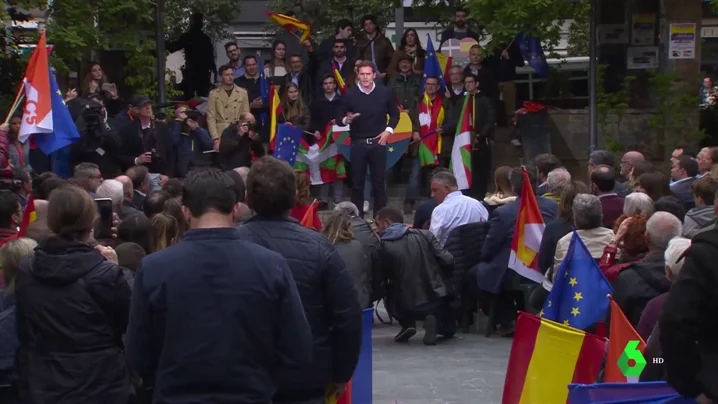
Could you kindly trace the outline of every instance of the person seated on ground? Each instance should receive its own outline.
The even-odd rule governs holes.
[[[469,291],[481,302],[485,302],[497,294],[501,296],[496,307],[495,325],[501,325],[502,333],[508,335],[512,332],[517,310],[512,298],[503,298],[509,294],[506,290],[506,286],[518,283],[518,275],[507,267],[511,251],[511,245],[520,206],[523,187],[535,183],[533,170],[528,170],[529,184],[525,184],[522,169],[517,167],[510,172],[510,180],[513,192],[519,196],[516,200],[498,208],[491,213],[489,232],[482,246],[481,253],[481,261],[478,265],[467,270],[464,281]],[[537,195],[536,199],[545,224],[556,217],[558,205],[552,200]]]
[[[657,212],[661,211],[670,213],[674,215],[679,221],[683,222],[685,218],[686,211],[685,210],[684,205],[679,202],[678,199],[672,196],[661,196],[655,203],[655,211]]]
[[[584,194],[588,192],[587,186],[582,181],[574,181],[565,187],[558,205],[557,217],[547,223],[541,241],[538,263],[540,271],[545,275],[553,265],[556,249],[559,240],[572,231],[574,225],[573,212],[573,206],[575,198],[579,194]]]
[[[671,177],[672,182],[669,185],[670,190],[685,207],[687,211],[694,207],[694,198],[693,185],[698,174],[698,164],[696,160],[688,155],[681,155],[678,159],[674,160],[672,158]]]
[[[614,235],[613,231],[602,226],[602,210],[601,203],[598,197],[588,194],[578,194],[573,201],[572,211],[573,221],[576,232],[587,248],[592,257],[597,260],[600,259],[606,246],[610,243]],[[553,272],[551,279],[555,279],[556,274],[561,264],[566,257],[573,234],[569,233],[560,239],[557,243],[553,266]]]
[[[433,234],[429,231],[410,228],[403,223],[403,215],[400,210],[390,207],[384,207],[376,213],[376,223],[382,242],[381,256],[388,287],[388,304],[394,306],[393,311],[402,328],[394,338],[395,342],[407,342],[416,332],[416,321],[424,320],[424,332],[423,342],[427,345],[436,345],[437,333],[448,338],[455,334],[455,322],[449,314],[447,301],[454,293],[447,278],[453,268],[453,257],[439,243]]]
[[[310,181],[308,176],[304,170],[294,170],[297,194],[295,201],[295,205],[289,215],[301,223],[305,218],[307,214],[311,214],[313,216],[312,220],[315,226],[314,229],[318,231],[322,231],[322,223],[317,211],[315,208],[311,213],[309,210],[311,206],[308,199],[311,197],[310,188]]]
[[[648,194],[655,202],[662,197],[671,195],[668,184],[668,180],[666,176],[660,172],[656,171],[652,171],[641,174],[637,179],[635,189],[634,187],[635,192],[640,192]]]
[[[300,294],[307,320],[312,328],[313,340],[313,356],[311,364],[292,369],[286,368],[279,369],[275,378],[277,390],[271,402],[276,403],[323,399],[328,388],[341,389],[351,378],[357,363],[361,344],[362,312],[352,278],[344,262],[329,241],[318,232],[302,226],[294,219],[289,217],[297,196],[295,174],[286,162],[265,155],[253,163],[247,181],[247,204],[256,214],[236,230],[240,239],[263,246],[280,254],[286,259]]]
[[[665,275],[669,282],[673,283],[679,274],[683,266],[684,262],[683,254],[691,245],[691,240],[681,237],[676,237],[670,241],[664,254],[665,262]],[[668,292],[660,295],[649,301],[641,314],[639,322],[636,330],[643,339],[647,341],[652,331],[657,324],[665,302],[668,297]]]
[[[549,173],[555,169],[561,167],[561,161],[555,155],[548,153],[543,153],[538,155],[537,155],[534,161],[536,168],[536,176],[539,184],[536,190],[536,194],[542,196],[548,192],[547,181]]]
[[[620,272],[613,284],[614,292],[613,296],[615,300],[633,326],[637,326],[641,314],[647,303],[652,299],[670,289],[670,283],[665,275],[665,251],[670,240],[682,234],[682,223],[673,215],[666,212],[656,212],[649,219],[646,225],[646,240],[649,250],[643,260],[632,264]]]
[[[548,174],[546,183],[548,192],[541,196],[545,198],[550,199],[558,203],[560,202],[560,198],[564,188],[571,182],[571,176],[569,172],[564,168],[558,168],[553,170]]]
[[[603,218],[603,226],[607,228],[612,229],[616,221],[622,214],[625,199],[617,195],[614,191],[616,179],[616,174],[614,168],[600,164],[590,175],[592,193],[597,196],[601,201]]]
[[[361,307],[368,307],[371,303],[370,299],[371,287],[370,283],[371,275],[371,259],[366,253],[363,244],[354,237],[351,218],[346,213],[339,211],[333,211],[327,220],[321,232],[329,241],[334,247],[347,266],[348,270],[352,276]]]
[[[513,193],[509,179],[509,175],[512,169],[510,166],[501,166],[496,169],[494,173],[495,188],[495,192],[488,195],[484,198],[484,202],[491,207],[500,206],[513,201],[518,197]]]
[[[442,245],[446,242],[452,230],[464,224],[481,222],[488,220],[488,212],[482,203],[473,198],[464,195],[458,188],[458,184],[455,176],[449,172],[439,172],[432,177],[431,186],[431,192],[438,205],[432,212],[430,229]]]
[[[693,183],[693,194],[695,207],[687,212],[683,224],[683,237],[691,238],[703,228],[715,220],[716,216],[714,204],[716,192],[718,192],[718,180],[710,176],[706,176],[699,179]]]

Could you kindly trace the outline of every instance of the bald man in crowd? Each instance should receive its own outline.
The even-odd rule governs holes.
[[[127,175],[122,175],[115,178],[118,181],[122,183],[123,189],[123,200],[120,212],[118,214],[119,219],[123,220],[135,214],[142,213],[133,203],[134,190],[132,180]]]
[[[640,161],[644,161],[645,159],[644,155],[637,151],[629,151],[624,154],[621,160],[620,170],[620,174],[623,179],[627,180],[631,171],[636,163]]]

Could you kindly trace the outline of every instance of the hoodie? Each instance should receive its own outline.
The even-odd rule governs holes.
[[[697,234],[699,230],[707,225],[716,218],[714,207],[713,205],[706,205],[708,206],[697,207],[690,209],[685,216],[683,226],[683,237],[691,238]]]
[[[381,241],[394,241],[403,238],[409,229],[409,227],[403,224],[399,223],[394,223],[386,229],[381,233]]]

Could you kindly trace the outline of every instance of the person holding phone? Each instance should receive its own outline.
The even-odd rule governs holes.
[[[80,96],[84,98],[90,98],[94,95],[99,95],[101,98],[110,115],[114,115],[120,112],[122,108],[122,102],[120,99],[116,85],[107,81],[107,79],[99,63],[90,62],[89,70],[81,86]]]
[[[239,167],[247,167],[251,166],[252,160],[252,154],[257,157],[265,156],[265,150],[259,138],[257,130],[256,118],[250,112],[242,115],[239,122],[231,124],[228,128],[223,131],[219,145],[219,161],[220,167],[224,170],[230,170]]]

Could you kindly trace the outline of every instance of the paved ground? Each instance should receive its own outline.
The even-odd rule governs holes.
[[[397,344],[392,339],[399,329],[398,325],[385,325],[376,321],[373,332],[373,404],[464,404],[469,403],[496,404],[500,403],[511,340],[499,337],[485,338],[474,330],[471,334],[458,333],[453,339],[439,342],[436,346],[424,346],[421,341],[424,331],[420,329],[408,344]]]

